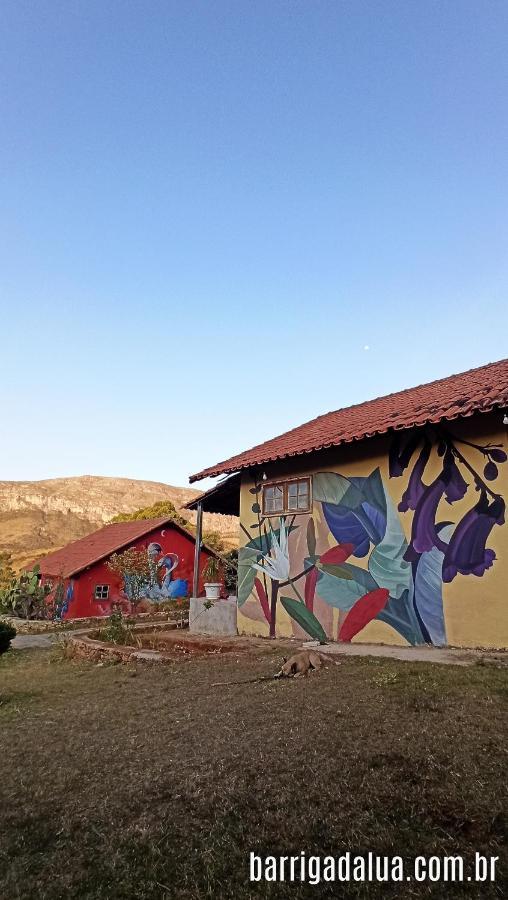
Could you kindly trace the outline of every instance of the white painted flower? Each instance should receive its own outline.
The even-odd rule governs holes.
[[[285,581],[289,579],[290,564],[289,560],[288,541],[288,537],[284,519],[280,518],[279,538],[271,528],[271,550],[270,554],[262,554],[263,566],[257,563],[253,563],[253,567],[260,572],[268,575],[272,580],[281,581]]]

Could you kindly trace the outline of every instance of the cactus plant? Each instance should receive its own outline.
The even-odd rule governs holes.
[[[41,585],[39,567],[35,566],[32,570],[23,572],[12,580],[9,586],[2,591],[0,603],[3,610],[16,617],[28,619],[45,619],[50,618],[51,612],[47,599],[53,586],[49,584]]]

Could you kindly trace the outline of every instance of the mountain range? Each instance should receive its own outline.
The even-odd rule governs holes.
[[[93,476],[80,476],[37,481],[0,481],[0,549],[12,553],[14,565],[18,568],[72,541],[88,534],[105,524],[119,513],[130,513],[162,500],[170,500],[178,510],[200,492],[189,488],[178,487],[162,483],[124,478]],[[203,526],[205,531],[218,531],[228,549],[238,545],[236,517],[205,513]],[[191,521],[195,521],[195,514],[183,509],[182,514]]]

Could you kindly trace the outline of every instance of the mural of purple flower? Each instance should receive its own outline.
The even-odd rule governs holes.
[[[468,512],[464,516],[455,529],[444,555],[442,575],[444,582],[451,582],[457,574],[482,576],[487,569],[491,567],[496,557],[494,550],[486,548],[486,542],[495,524],[502,525],[504,521],[505,503],[501,497],[496,497],[489,503],[488,495],[484,489],[477,504]]]
[[[414,466],[409,479],[408,485],[404,493],[398,506],[399,511],[404,512],[411,510],[415,510],[427,486],[423,483],[422,479],[424,471],[430,456],[431,446],[430,442],[426,441]]]
[[[450,504],[463,498],[468,489],[468,485],[461,473],[458,467],[452,452],[449,447],[444,455],[443,474],[446,484],[445,497]]]
[[[426,486],[416,506],[412,524],[411,542],[404,556],[406,561],[414,561],[418,554],[428,551],[435,547],[445,552],[447,545],[438,537],[435,521],[437,508],[445,492],[447,486],[444,476],[440,475],[431,485]]]
[[[397,477],[401,476],[409,464],[413,454],[420,442],[421,438],[420,434],[417,432],[409,435],[404,435],[396,434],[391,444],[389,452],[389,473],[390,477]]]

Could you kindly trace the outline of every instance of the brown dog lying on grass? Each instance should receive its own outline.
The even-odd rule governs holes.
[[[284,664],[277,674],[270,676],[261,676],[257,678],[239,681],[217,682],[211,684],[212,687],[241,684],[249,684],[270,681],[274,679],[293,677],[306,676],[313,671],[331,664],[338,665],[340,660],[332,659],[313,650],[304,650],[296,653],[288,659],[283,657]]]
[[[284,658],[284,664],[279,672],[275,677],[277,678],[306,676],[312,672],[330,664],[332,661],[327,657],[313,650],[304,650],[296,653],[288,659]],[[338,661],[334,660],[333,663],[338,664]]]

